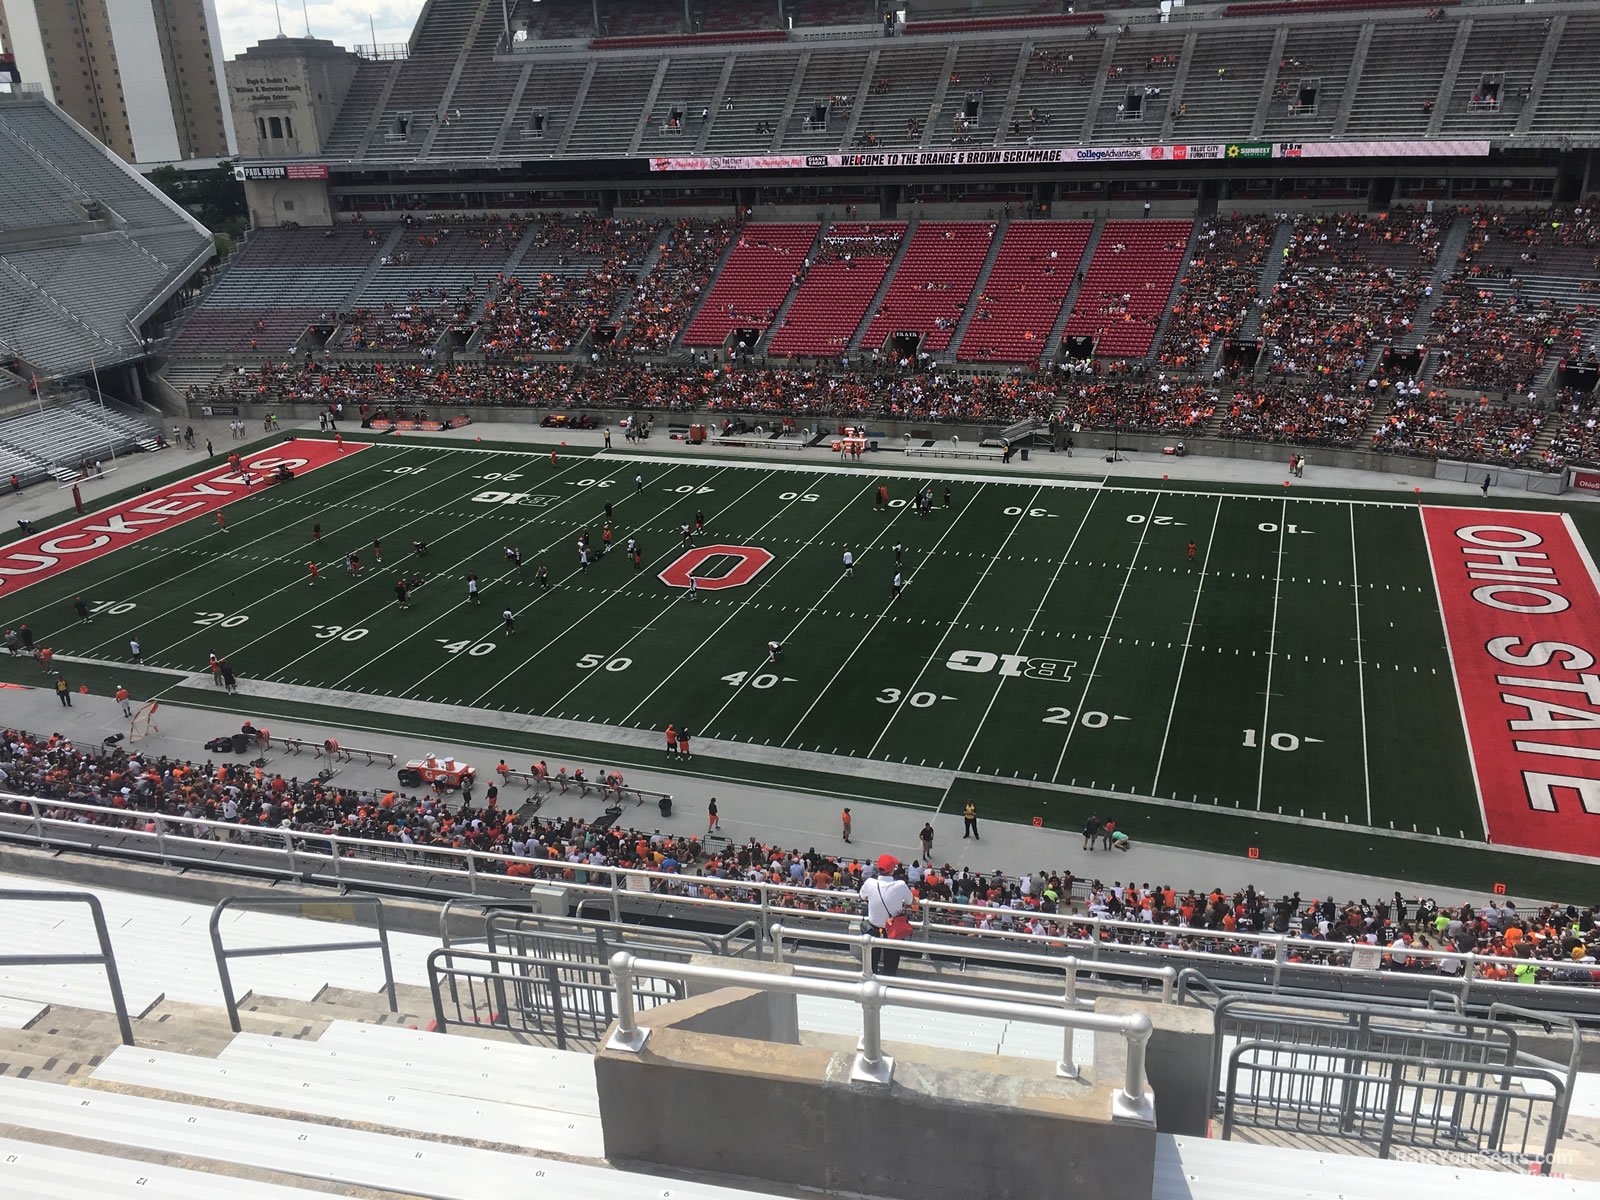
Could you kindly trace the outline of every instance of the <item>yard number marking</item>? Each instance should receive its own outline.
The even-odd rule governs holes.
[[[621,672],[632,666],[632,659],[624,656],[607,659],[607,655],[600,653],[587,653],[576,664],[579,668],[588,669],[599,667],[611,672]]]
[[[235,628],[249,621],[249,616],[245,614],[236,614],[230,615],[220,612],[209,612],[196,610],[197,619],[193,623],[200,626],[215,626],[223,628]]]

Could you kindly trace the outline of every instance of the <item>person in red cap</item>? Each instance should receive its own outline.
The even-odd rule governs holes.
[[[884,854],[877,859],[877,873],[862,884],[859,894],[866,906],[867,921],[874,936],[880,938],[896,936],[890,925],[913,905],[913,898],[908,885],[894,874],[900,865],[894,855]],[[900,951],[875,945],[872,954],[872,970],[874,974],[893,975],[898,971]]]

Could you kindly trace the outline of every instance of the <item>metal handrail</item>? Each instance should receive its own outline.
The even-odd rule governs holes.
[[[512,856],[440,846],[421,846],[290,829],[261,827],[17,795],[0,795],[0,799],[28,806],[33,832],[14,831],[9,835],[43,844],[80,844],[85,830],[114,829],[119,835],[152,843],[161,862],[216,868],[214,858],[181,854],[182,843],[216,846],[217,838],[185,836],[176,830],[218,831],[228,841],[258,852],[282,851],[285,869],[227,863],[229,869],[263,871],[310,880],[320,878],[323,866],[338,886],[382,887],[383,881],[347,879],[340,863],[353,858],[369,869],[415,869],[411,859],[427,856],[459,866],[428,865],[430,875],[466,881],[465,893],[479,896],[480,874],[504,886],[517,886],[518,879],[503,872],[512,863],[559,877],[552,881],[535,874],[527,883],[557,882],[565,889],[609,902],[613,921],[620,921],[622,897],[652,898],[678,907],[731,911],[754,921],[758,938],[764,937],[775,910],[852,929],[860,922],[859,899],[853,892],[824,890],[757,880],[706,880],[698,876]],[[1283,970],[1363,979],[1384,974],[1380,969],[1325,963],[1287,963],[1289,950],[1339,957],[1367,950],[1386,957],[1392,948],[1320,941],[1283,935],[1217,931],[1188,926],[1156,925],[1065,913],[1042,914],[1045,919],[1089,930],[1087,937],[988,930],[933,919],[936,914],[990,918],[1017,915],[1008,909],[923,900],[912,918],[924,938],[932,929],[995,941],[1085,948],[1092,962],[1108,954],[1144,955],[1196,963],[1218,962],[1217,953],[1172,946],[1106,941],[1104,935],[1125,932],[1179,941],[1220,941],[1272,951],[1247,960],[1269,970],[1273,992],[1281,990]],[[1461,965],[1455,979],[1464,1002],[1474,987],[1491,986],[1499,982],[1473,978],[1478,965],[1514,967],[1528,960],[1409,947],[1404,952],[1411,961]],[[670,888],[701,881],[756,895],[756,901],[726,900],[658,892],[633,892],[627,883],[634,879]],[[43,816],[44,808],[90,813],[109,819],[105,826]],[[1533,986],[1565,995],[1594,997],[1595,988],[1540,981]],[[606,880],[599,885],[559,878],[570,871]],[[153,823],[154,832],[127,827],[129,819]],[[74,834],[52,842],[49,828]],[[1440,973],[1428,977],[1438,983],[1451,977]],[[1538,960],[1541,966],[1559,967],[1560,962]],[[363,851],[382,857],[356,856]]]
[[[852,983],[646,959],[619,950],[610,960],[616,997],[617,1024],[606,1044],[608,1049],[639,1054],[652,1032],[638,1025],[633,1000],[634,980],[640,975],[807,996],[850,1000],[862,1009],[862,1039],[851,1073],[851,1080],[886,1085],[892,1081],[893,1059],[882,1051],[881,1012],[884,1007],[899,1007],[1057,1026],[1066,1032],[1064,1058],[1056,1065],[1059,1077],[1079,1077],[1070,1055],[1071,1035],[1075,1029],[1121,1035],[1127,1047],[1123,1085],[1113,1090],[1111,1119],[1154,1126],[1154,1100],[1146,1089],[1145,1057],[1153,1026],[1147,1013],[1112,1015],[947,994],[929,994],[898,987],[874,975]]]
[[[1151,967],[1129,964],[1090,963],[1071,955],[1031,954],[979,946],[968,947],[938,942],[883,938],[868,934],[848,934],[822,930],[796,930],[777,923],[769,929],[773,962],[784,963],[783,941],[786,937],[851,945],[857,952],[863,977],[871,975],[871,955],[874,948],[897,950],[906,955],[940,955],[947,951],[955,956],[1023,967],[1045,967],[1064,975],[1066,1002],[1075,1005],[1079,975],[1084,973],[1122,976],[1161,982],[1161,1004],[1172,1004],[1178,972],[1173,966]]]
[[[395,983],[381,898],[365,896],[349,896],[336,899],[285,897],[228,897],[217,903],[212,912],[209,924],[210,937],[231,1029],[236,1033],[241,1031],[237,1003],[228,966],[229,959],[348,950],[378,949],[381,953],[389,1011],[398,1012]],[[376,939],[335,942],[303,943],[226,950],[223,946],[220,925],[222,914],[229,910],[268,910],[286,908],[330,908],[335,906],[371,908],[376,931]]]
[[[122,1043],[130,1046],[135,1044],[130,1019],[102,906],[99,898],[91,893],[78,891],[42,891],[18,889],[2,889],[0,893],[0,901],[83,903],[89,907],[100,949],[98,954],[0,954],[0,967],[15,966],[99,965],[104,968]]]

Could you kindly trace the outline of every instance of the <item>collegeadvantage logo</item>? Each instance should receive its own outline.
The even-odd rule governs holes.
[[[1226,151],[1227,159],[1271,159],[1273,155],[1273,145],[1269,143],[1228,143]]]
[[[1147,155],[1143,147],[1121,147],[1119,148],[1099,148],[1079,149],[1075,151],[1075,157],[1080,161],[1143,161]]]

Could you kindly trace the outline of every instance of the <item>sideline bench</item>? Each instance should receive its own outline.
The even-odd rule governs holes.
[[[562,771],[552,776],[541,776],[533,772],[515,770],[509,767],[496,767],[493,772],[499,775],[504,783],[518,782],[530,790],[540,784],[546,792],[559,791],[563,795],[573,788],[578,790],[581,797],[587,797],[591,791],[612,795],[619,804],[627,796],[634,796],[637,808],[650,799],[658,803],[663,799],[671,800],[670,794],[611,782],[585,778],[579,779]]]
[[[957,458],[1001,460],[1004,455],[1003,449],[978,446],[957,446],[936,444],[907,447],[904,454],[910,457]]]
[[[274,735],[276,740],[280,741],[287,752],[297,755],[310,748],[315,758],[327,757],[332,760],[352,762],[355,755],[364,755],[368,766],[379,760],[387,760],[389,767],[397,766],[397,756],[391,752],[346,746],[333,739],[326,739],[320,742],[305,739]]]

